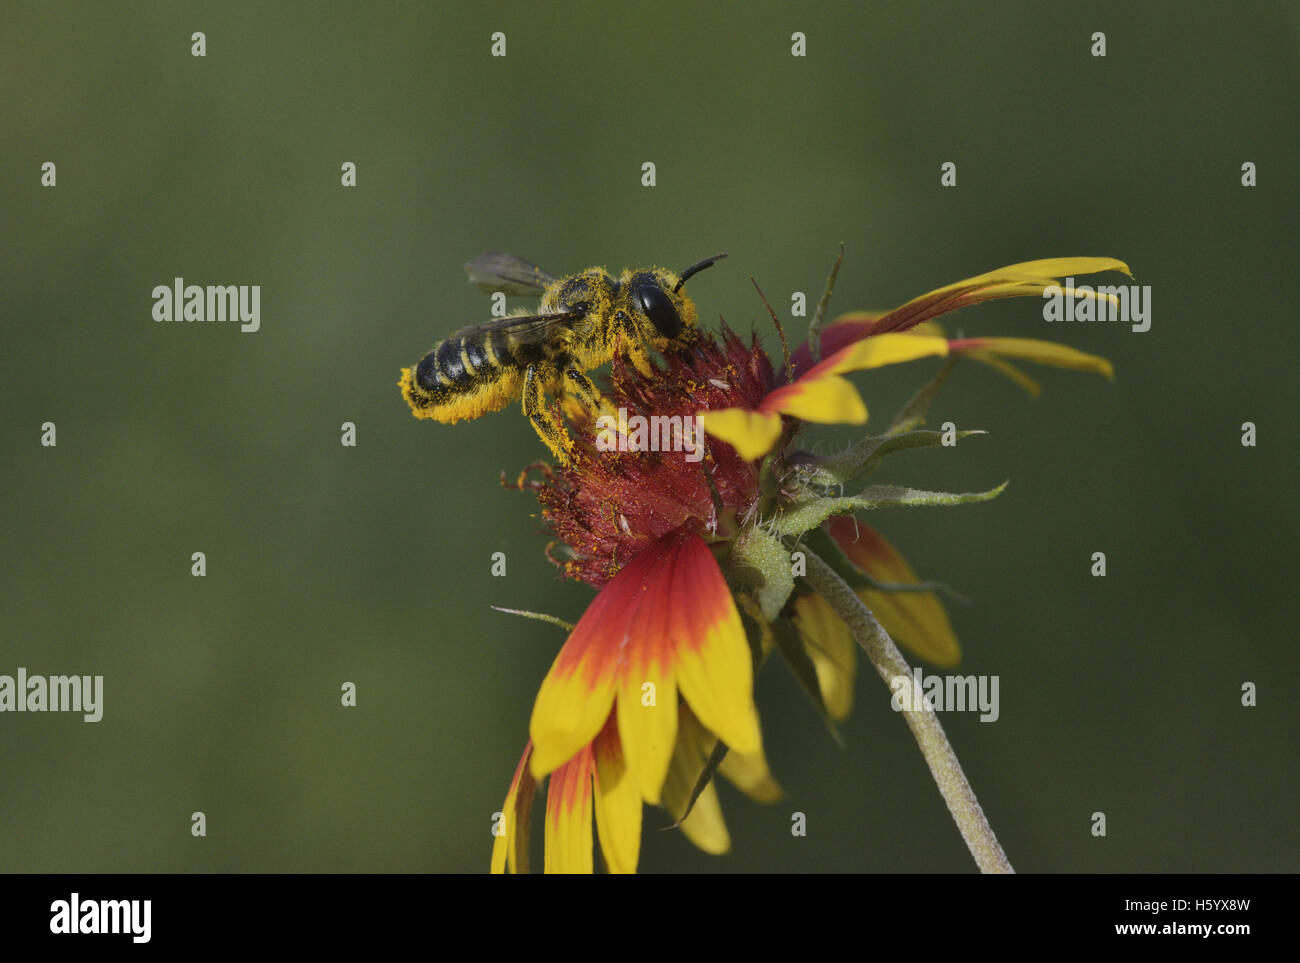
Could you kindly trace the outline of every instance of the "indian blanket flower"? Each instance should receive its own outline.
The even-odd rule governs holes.
[[[591,741],[613,711],[632,777],[644,801],[658,804],[676,740],[678,693],[702,723],[740,753],[754,753],[760,749],[759,723],[752,699],[751,656],[741,619],[719,567],[701,535],[684,524],[653,541],[630,560],[603,588],[578,622],[543,683],[534,706],[530,728],[533,750],[530,768],[536,777],[551,772]]]
[[[770,451],[782,433],[782,415],[814,422],[863,424],[868,420],[868,412],[856,390],[842,374],[934,355],[947,355],[950,344],[942,337],[883,334],[851,343],[788,384],[776,388],[762,398],[755,409],[734,408],[700,412],[700,420],[707,432],[731,444],[744,458],[757,459]]]
[[[752,459],[768,453],[781,435],[781,415],[824,423],[862,424],[867,420],[867,410],[853,386],[842,377],[842,373],[955,352],[989,363],[1037,393],[1037,385],[1003,359],[1009,357],[1114,376],[1109,361],[1068,347],[1034,339],[989,337],[946,341],[930,321],[943,314],[989,300],[1040,295],[1053,290],[1080,298],[1099,298],[1095,292],[1062,287],[1057,281],[1064,276],[1109,270],[1130,271],[1124,262],[1107,258],[1061,258],[1018,263],[941,288],[885,314],[858,313],[837,319],[816,341],[819,349],[834,352],[825,360],[814,364],[813,339],[791,356],[790,382],[773,390],[753,408],[740,407],[701,413],[705,431],[729,443]],[[912,331],[911,338],[898,333]]]
[[[566,575],[598,590],[560,649],[533,705],[528,741],[498,819],[492,871],[527,871],[535,790],[547,779],[543,864],[547,872],[590,872],[596,867],[595,840],[608,872],[634,872],[639,861],[644,805],[663,806],[665,817],[706,853],[725,853],[730,843],[713,780],[719,772],[757,801],[770,802],[781,792],[764,759],[753,681],[755,672],[778,651],[831,727],[850,712],[859,646],[886,680],[910,670],[894,643],[939,668],[957,665],[962,652],[940,596],[947,587],[922,580],[895,547],[857,514],[884,507],[970,504],[996,497],[1006,485],[967,494],[861,484],[893,452],[941,444],[940,433],[918,427],[959,357],[992,366],[1034,392],[1038,386],[1011,363],[1020,359],[1112,375],[1108,361],[1062,345],[1026,338],[946,338],[935,319],[984,300],[1042,294],[1067,275],[1128,268],[1105,257],[1025,262],[949,285],[886,313],[853,312],[822,328],[815,319],[809,341],[775,369],[755,334],[745,340],[724,325],[720,334],[703,333],[649,368],[615,358],[598,418],[574,405],[564,409],[575,440],[575,456],[562,468],[521,475],[518,487],[534,490],[556,549],[547,553]],[[941,371],[882,431],[834,454],[814,454],[796,447],[808,422],[864,424],[868,410],[848,376],[855,372],[930,357],[947,359]],[[932,713],[906,710],[904,714],[979,867],[987,872],[1011,869]]]

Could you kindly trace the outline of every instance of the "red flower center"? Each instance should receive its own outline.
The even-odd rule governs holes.
[[[754,408],[773,386],[772,365],[754,335],[748,344],[724,325],[720,339],[705,332],[684,351],[670,355],[647,376],[620,358],[613,363],[606,398],[615,414],[599,419],[582,417],[571,423],[579,451],[572,465],[548,475],[535,486],[548,528],[570,549],[571,557],[558,561],[569,576],[601,588],[630,559],[664,533],[684,525],[708,537],[728,530],[753,510],[758,492],[757,469],[726,444],[707,437],[694,419],[700,411],[737,407]]]

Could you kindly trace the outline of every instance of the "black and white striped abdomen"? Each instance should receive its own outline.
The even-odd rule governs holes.
[[[490,344],[490,335],[485,333],[477,337],[451,337],[439,343],[417,364],[414,374],[415,384],[429,394],[455,393],[466,390],[497,374],[499,366]]]

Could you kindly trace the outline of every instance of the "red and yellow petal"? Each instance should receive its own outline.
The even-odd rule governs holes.
[[[552,774],[547,792],[544,871],[548,873],[589,873],[593,871],[592,820],[593,810],[605,864],[611,873],[635,873],[639,856],[642,802],[638,789],[628,775],[612,715],[592,745],[584,748]],[[516,770],[503,811],[501,830],[494,841],[491,872],[527,873],[530,819],[535,786],[528,765],[532,747],[528,744]]]
[[[1027,296],[1040,296],[1047,288],[1057,286],[1060,278],[1115,270],[1131,275],[1126,263],[1112,258],[1075,257],[1036,260],[1014,264],[937,289],[910,301],[880,318],[873,327],[873,337],[886,332],[900,331],[954,310],[991,300]]]
[[[617,694],[623,702],[630,686],[636,688],[638,705],[645,682],[654,684],[655,701],[669,667],[666,663],[662,621],[664,605],[665,572],[661,565],[671,532],[647,546],[602,588],[580,619],[558,655],[537,696],[529,726],[535,752],[530,766],[538,779],[561,764],[594,738],[609,717]],[[624,740],[624,751],[636,752]]]
[[[534,749],[529,768],[538,780],[553,771],[591,741],[609,716],[615,698],[619,657],[618,640],[629,631],[636,611],[627,607],[618,588],[613,581],[596,596],[572,631],[543,682],[535,702],[530,722],[530,736]]]
[[[752,658],[744,627],[729,589],[711,551],[697,535],[683,543],[672,574],[674,599],[691,599],[691,605],[677,604],[671,609],[671,629],[676,645],[678,686],[693,713],[704,726],[737,751],[751,753],[761,750],[759,721],[753,698]]]
[[[621,649],[617,715],[619,734],[629,768],[647,803],[657,803],[675,743],[677,724],[677,685],[675,677],[677,650],[682,641],[674,634],[673,614],[695,604],[691,595],[675,593],[673,582],[677,559],[684,546],[699,538],[684,530],[675,530],[646,548],[602,592],[608,592],[634,567],[633,579],[620,586],[625,592],[624,604],[634,613],[627,631],[608,640]]]
[[[929,356],[942,356],[948,353],[949,347],[945,338],[932,336],[913,335],[881,335],[852,343],[815,365],[795,382],[814,381],[825,375],[839,374],[910,361]],[[769,398],[780,393],[784,389],[776,389]],[[760,407],[767,407],[768,403],[766,399]]]
[[[528,761],[532,751],[531,743],[527,743],[512,779],[502,811],[500,831],[494,838],[490,869],[492,874],[501,874],[507,871],[520,874],[529,872],[529,848],[532,807],[536,784],[528,768]]]
[[[613,715],[593,745],[595,764],[595,812],[597,831],[605,864],[610,873],[625,874],[635,873],[638,864],[642,819],[642,800],[638,785],[629,773],[614,719]]]
[[[941,337],[925,336],[883,335],[851,343],[811,368],[792,383],[775,389],[760,404],[760,411],[784,413],[801,419],[823,423],[864,423],[868,412],[853,386],[840,376],[845,373],[915,360],[923,357],[947,355],[949,349],[947,340]]]
[[[920,296],[889,312],[853,312],[842,315],[821,331],[822,356],[839,351],[851,343],[880,336],[886,333],[906,331],[949,312],[990,300],[1041,295],[1050,287],[1059,287],[1058,280],[1071,276],[1116,271],[1131,275],[1129,267],[1123,262],[1113,258],[1076,257],[1037,260],[1010,265],[945,286]],[[806,343],[793,353],[791,361],[796,374],[807,369],[811,362],[811,355]],[[1105,296],[1085,291],[1074,296],[1111,300]]]
[[[868,337],[872,334],[879,319],[884,316],[884,312],[854,311],[843,314],[822,328],[820,340],[822,358],[828,357],[857,341]],[[808,343],[804,342],[791,355],[791,369],[797,378],[808,371],[814,365]]]
[[[751,659],[743,627],[728,589],[712,553],[698,535],[682,526],[652,542],[607,583],[574,629],[538,693],[530,728],[534,750],[529,768],[537,778],[563,763],[590,742],[614,709],[622,751],[630,773],[646,802],[658,802],[676,740],[678,689],[714,730],[746,752],[760,745],[757,714],[753,704]]]
[[[864,588],[857,592],[886,630],[905,649],[938,666],[947,668],[960,662],[961,650],[941,601],[933,591],[895,592]],[[849,516],[835,516],[828,524],[829,532],[852,562],[862,571],[877,581],[901,584],[915,584],[921,581],[902,555],[879,532]]]
[[[589,745],[554,771],[548,784],[545,823],[544,873],[589,874],[593,872],[592,826],[594,757]]]

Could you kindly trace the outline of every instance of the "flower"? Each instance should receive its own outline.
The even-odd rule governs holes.
[[[756,409],[733,408],[699,413],[699,418],[707,432],[731,444],[742,457],[752,460],[762,457],[775,445],[782,431],[781,414],[818,423],[861,424],[867,422],[867,410],[856,390],[841,374],[948,353],[949,345],[945,338],[888,334],[852,343],[813,367],[791,383],[774,389],[760,401]]]
[[[582,616],[557,657],[538,694],[529,728],[533,747],[530,768],[536,778],[553,771],[591,741],[614,710],[619,737],[643,799],[658,804],[675,742],[678,692],[703,724],[740,753],[756,753],[760,748],[758,717],[752,701],[751,656],[741,619],[715,560],[701,536],[682,524],[645,547],[608,582]]]
[[[884,430],[834,455],[815,455],[792,448],[806,422],[863,424],[867,408],[846,373],[928,357],[964,356],[994,367],[1033,391],[1038,388],[1007,359],[1034,361],[1112,375],[1109,362],[1066,346],[1026,338],[947,338],[934,320],[949,311],[994,298],[1034,295],[1054,286],[1059,276],[1128,267],[1106,258],[1068,258],[1017,264],[939,289],[888,313],[844,315],[813,336],[828,356],[814,363],[811,347],[798,348],[779,377],[754,335],[745,341],[724,325],[719,336],[703,332],[659,363],[636,357],[616,359],[597,415],[576,404],[562,407],[575,439],[567,464],[516,486],[536,491],[545,525],[562,549],[551,557],[566,575],[598,590],[558,652],[533,704],[528,741],[507,793],[491,858],[494,872],[527,870],[531,800],[546,779],[545,870],[590,873],[596,866],[593,832],[609,872],[632,872],[639,863],[644,804],[657,805],[705,852],[722,853],[731,845],[713,780],[719,772],[756,800],[771,801],[781,792],[766,763],[753,691],[754,673],[778,650],[828,722],[845,718],[851,709],[857,655],[865,628],[879,622],[873,660],[879,673],[906,666],[891,640],[936,666],[955,666],[962,652],[934,584],[922,582],[898,550],[855,514],[883,507],[970,504],[996,497],[1006,485],[971,493],[944,493],[877,484],[845,495],[894,451],[940,444],[940,433],[917,429],[953,361]],[[941,733],[932,720],[909,720],[959,827],[983,868],[1010,868]],[[806,554],[807,568],[792,564],[796,551]]]
[[[633,782],[627,778],[627,768],[612,715],[596,738],[553,772],[547,790],[544,870],[548,873],[589,873],[593,871],[591,828],[594,811],[606,866],[611,873],[635,873],[639,854],[642,804]],[[537,785],[530,768],[534,745],[527,743],[508,792],[492,854],[492,873],[528,871],[532,799]]]
[[[819,343],[823,352],[835,352],[847,344],[868,336],[907,330],[945,314],[991,300],[1040,295],[1052,288],[1081,299],[1088,298],[1118,303],[1114,296],[1062,287],[1056,282],[1063,277],[1113,271],[1132,276],[1128,264],[1117,259],[1100,257],[1070,257],[1038,260],[1014,264],[942,287],[916,298],[889,312],[853,312],[842,316],[821,332]],[[791,360],[796,372],[811,362],[811,352],[805,344],[793,354]]]
[[[739,612],[710,546],[723,546],[757,509],[758,471],[734,451],[720,449],[697,461],[690,445],[653,447],[627,431],[611,451],[599,448],[601,428],[575,408],[576,455],[570,464],[524,485],[536,490],[548,528],[567,546],[564,573],[600,589],[555,659],[534,704],[528,745],[503,808],[507,836],[495,839],[493,870],[528,866],[518,852],[521,830],[509,845],[511,820],[524,827],[534,788],[547,775],[546,871],[585,871],[592,867],[591,825],[593,813],[605,863],[612,873],[636,868],[642,802],[661,804],[690,840],[708,853],[726,852],[729,838],[713,782],[698,786],[702,772],[715,768],[753,798],[769,802],[781,794],[763,756],[757,712],[753,702],[753,655]],[[608,398],[630,424],[638,418],[690,419],[699,404],[756,403],[771,387],[773,368],[755,338],[747,344],[725,326],[720,338],[702,334],[689,353],[672,355],[648,378],[622,360],[614,362]],[[721,763],[709,763],[720,738],[729,750]]]
[[[644,800],[659,803],[675,743],[678,692],[703,724],[740,754],[761,750],[757,716],[752,699],[752,661],[746,635],[730,591],[704,536],[717,540],[753,512],[758,492],[758,471],[734,452],[719,452],[707,460],[692,460],[694,445],[648,444],[649,438],[600,450],[601,428],[574,411],[577,448],[571,464],[536,487],[546,523],[570,550],[565,572],[600,589],[558,655],[539,692],[530,722],[532,774],[540,779],[588,744],[614,709],[618,733]],[[673,354],[648,377],[622,360],[614,364],[609,394],[629,425],[636,418],[679,426],[679,440],[694,440],[694,426],[684,422],[697,406],[759,399],[769,388],[773,369],[754,338],[748,346],[726,328],[720,341],[702,334],[688,353]]]
[[[639,858],[643,804],[636,783],[629,777],[613,713],[595,740],[550,774],[544,823],[544,871],[548,873],[591,873],[594,868],[592,826],[593,814],[605,868],[611,873],[635,873]],[[695,796],[696,786],[717,743],[716,737],[701,725],[684,701],[678,706],[679,721],[676,745],[663,791],[663,804],[687,838],[702,850],[713,855],[725,853],[731,846],[715,785],[711,781]],[[524,873],[529,869],[530,818],[537,782],[530,769],[532,742],[528,741],[510,785],[497,830],[491,860],[491,873]],[[730,752],[718,769],[748,794],[762,802],[772,802],[781,795],[761,753],[746,755]]]
[[[758,469],[733,450],[718,448],[706,458],[695,458],[698,447],[671,444],[674,425],[693,442],[704,443],[693,417],[699,409],[757,404],[772,386],[773,368],[755,337],[747,344],[724,325],[720,340],[702,333],[688,353],[672,354],[648,377],[620,359],[613,364],[608,395],[610,406],[624,411],[627,422],[668,429],[668,445],[661,433],[606,439],[626,442],[603,452],[596,447],[602,436],[594,424],[577,415],[577,453],[573,463],[535,486],[549,531],[571,550],[565,573],[599,589],[631,558],[665,533],[682,525],[715,535],[754,513],[758,494]]]
[[[1037,295],[1052,289],[1082,298],[1117,301],[1115,296],[1088,290],[1062,289],[1056,280],[1065,276],[1111,270],[1130,271],[1124,262],[1107,258],[1061,258],[1018,263],[932,291],[884,314],[860,312],[840,317],[820,334],[819,346],[834,353],[815,365],[809,345],[802,346],[791,357],[790,375],[802,372],[788,384],[775,389],[753,407],[701,412],[701,420],[707,432],[732,445],[742,456],[753,460],[765,456],[779,440],[782,428],[781,415],[822,423],[862,424],[867,420],[867,410],[853,386],[839,375],[848,372],[953,352],[965,354],[994,366],[1037,394],[1037,384],[1000,359],[1005,356],[1114,375],[1107,360],[1050,342],[1020,338],[979,338],[948,341],[930,332],[939,330],[932,326],[907,338],[898,333],[920,327],[941,315],[988,300]]]

